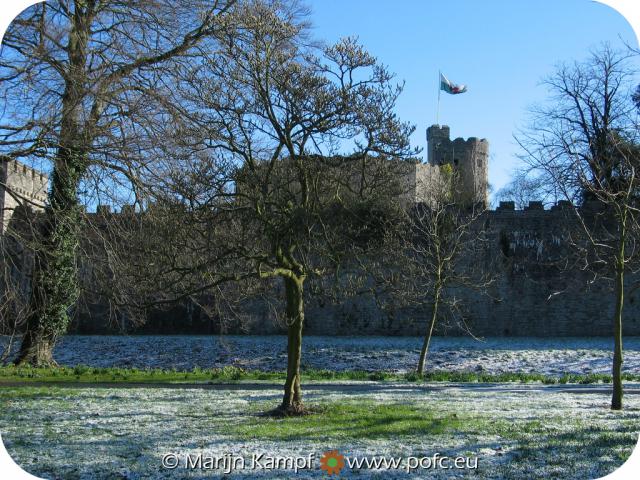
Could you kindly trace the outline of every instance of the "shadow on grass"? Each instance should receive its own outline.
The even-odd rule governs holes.
[[[608,475],[621,466],[631,454],[637,442],[640,423],[639,415],[634,415],[617,424],[609,425],[582,425],[578,419],[574,429],[560,433],[548,428],[545,422],[532,422],[520,432],[515,433],[519,446],[515,452],[509,468],[514,475],[518,472],[532,479],[561,478],[598,478]],[[564,472],[560,476],[556,472]]]

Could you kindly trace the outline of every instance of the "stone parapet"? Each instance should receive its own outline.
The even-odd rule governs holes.
[[[14,213],[17,208],[24,208],[28,211],[41,211],[47,203],[48,197],[49,179],[47,175],[14,159],[0,158],[0,233],[4,232],[9,226]]]

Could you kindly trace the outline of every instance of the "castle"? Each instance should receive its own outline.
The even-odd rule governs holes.
[[[462,138],[450,139],[450,126],[433,125],[427,129],[427,138],[428,144],[427,163],[416,162],[408,164],[402,180],[406,188],[406,192],[403,200],[405,205],[411,205],[417,203],[434,204],[434,192],[439,191],[438,184],[443,181],[443,167],[448,167],[447,171],[456,172],[455,200],[458,205],[470,205],[479,204],[485,206],[489,205],[488,192],[488,162],[489,144],[486,139],[479,139],[472,137],[466,140]]]
[[[488,205],[488,164],[489,144],[486,139],[477,140],[474,136],[465,140],[459,137],[452,141],[450,137],[450,126],[433,125],[427,129],[428,153],[428,164],[420,166],[423,172],[431,168],[449,165],[459,173],[459,189],[465,197],[458,199],[463,203],[472,202]],[[424,195],[428,196],[428,190]],[[425,176],[430,175],[426,172]]]
[[[557,267],[558,260],[566,254],[570,204],[562,202],[545,211],[542,202],[531,202],[524,210],[515,210],[513,202],[501,202],[497,209],[485,211],[478,220],[486,240],[471,261],[493,271],[496,279],[485,294],[472,291],[459,291],[454,293],[465,307],[464,328],[450,324],[438,333],[463,334],[468,331],[481,336],[611,336],[613,307],[609,285],[605,282],[590,282],[586,273],[578,269],[566,270]],[[487,204],[487,187],[489,142],[475,138],[450,140],[450,127],[434,125],[427,129],[428,163],[410,163],[406,179],[410,187],[408,197],[409,202],[430,202],[429,187],[439,180],[444,166],[449,165],[458,172],[460,201]],[[430,306],[383,312],[372,298],[357,297],[340,304],[309,304],[306,314],[306,330],[308,334],[352,335],[361,332],[370,335],[424,335]],[[46,205],[47,176],[12,160],[2,160],[0,175],[0,200],[3,232],[20,203],[37,210]],[[215,333],[220,329],[198,309],[182,306],[168,312],[153,315],[141,331],[149,333]],[[98,304],[76,313],[72,326],[73,331],[81,333],[110,333],[113,328],[100,312],[106,310]],[[281,329],[270,320],[271,310],[258,302],[253,302],[245,308],[250,322],[242,327],[242,331],[257,334],[278,333]],[[624,335],[640,335],[640,297],[637,291],[629,290],[625,296]]]
[[[34,211],[41,211],[47,202],[49,179],[47,175],[16,160],[0,157],[0,234],[5,232],[16,210],[21,207],[30,209]]]
[[[440,180],[442,166],[449,165],[459,173],[459,191],[463,196],[459,201],[465,203],[470,202],[488,204],[488,156],[489,144],[486,139],[479,140],[473,136],[466,140],[462,138],[450,139],[450,127],[434,125],[427,129],[428,153],[428,163],[412,163],[403,180],[408,188],[407,203],[430,203],[430,188]],[[47,198],[49,179],[47,175],[16,160],[0,157],[0,233],[5,231],[16,209],[20,206],[27,207],[34,211],[41,211],[47,203]],[[110,206],[100,206],[99,209],[106,211]]]

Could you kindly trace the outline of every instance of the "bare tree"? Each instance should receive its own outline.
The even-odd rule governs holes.
[[[542,201],[546,203],[555,203],[556,197],[553,192],[550,192],[542,179],[535,176],[535,174],[526,170],[517,170],[513,172],[511,181],[502,188],[496,194],[496,201],[514,201],[516,209],[523,209],[528,206],[530,201]]]
[[[224,204],[225,188],[221,185],[218,191],[213,177],[201,171],[197,181],[182,172],[179,178],[166,173],[153,186],[148,179],[145,188],[137,193],[146,207],[124,206],[119,214],[101,209],[100,213],[86,215],[81,246],[82,276],[85,287],[80,299],[83,303],[108,306],[111,317],[118,325],[139,326],[146,322],[150,313],[178,307],[196,308],[201,313],[217,320],[222,331],[225,323],[231,319],[238,304],[250,295],[257,294],[254,278],[255,272],[243,258],[241,245],[249,243],[254,238],[252,229],[230,213],[232,207]],[[208,193],[203,197],[199,196],[205,183]]]
[[[401,88],[392,84],[392,75],[351,38],[326,48],[310,40],[305,10],[294,2],[252,1],[237,10],[233,25],[214,57],[208,57],[185,73],[176,90],[198,127],[181,132],[178,144],[198,145],[210,154],[185,162],[181,170],[191,191],[219,212],[218,220],[229,231],[245,232],[227,237],[237,263],[230,276],[250,274],[272,286],[275,279],[283,284],[288,348],[287,378],[279,414],[304,414],[300,376],[306,279],[327,274],[356,254],[355,242],[364,251],[381,219],[371,218],[375,205],[392,205],[401,192],[396,172],[410,151],[408,138],[413,129],[396,118],[393,109]],[[208,180],[223,162],[233,165],[233,188],[228,189]],[[189,211],[193,206],[182,200],[190,195],[177,194]],[[217,271],[206,270],[218,278],[228,266]],[[177,176],[173,189],[183,183]]]
[[[612,409],[621,410],[623,391],[621,377],[623,358],[622,336],[625,283],[626,274],[637,270],[638,212],[638,127],[632,97],[631,81],[635,72],[629,63],[629,54],[616,52],[606,46],[592,53],[586,62],[562,65],[545,82],[551,93],[549,105],[535,109],[530,128],[519,135],[519,142],[527,154],[526,160],[534,173],[568,200],[581,207],[573,210],[578,228],[573,234],[571,242],[582,255],[584,268],[590,270],[595,277],[612,282],[614,311],[612,330],[614,341]]]
[[[482,223],[477,221],[484,211],[484,206],[478,204],[467,206],[456,204],[452,201],[450,190],[447,186],[451,180],[444,179],[435,193],[431,203],[420,205],[413,213],[411,220],[412,243],[408,247],[410,262],[409,276],[412,280],[414,290],[426,295],[431,311],[416,370],[419,375],[423,375],[431,339],[443,305],[454,312],[462,307],[455,296],[456,289],[468,288],[483,290],[492,283],[491,271],[484,265],[477,263],[477,259],[486,247],[486,239],[484,235]]]
[[[429,312],[423,342],[416,369],[418,375],[423,375],[432,337],[438,324],[447,314],[458,319],[458,326],[471,333],[464,318],[464,306],[456,295],[463,289],[474,289],[482,294],[493,281],[492,267],[477,260],[486,257],[487,241],[481,218],[486,208],[483,202],[475,202],[476,197],[463,189],[458,170],[451,165],[445,165],[440,168],[439,174],[428,178],[421,187],[426,193],[425,201],[414,205],[405,211],[402,223],[391,229],[385,238],[387,251],[395,251],[395,255],[361,264],[362,275],[373,278],[371,289],[384,309],[389,303],[393,309],[408,307]]]
[[[163,68],[176,68],[178,60],[187,58],[224,23],[224,15],[233,4],[233,0],[188,0],[177,2],[158,0],[139,2],[128,0],[58,0],[38,4],[26,10],[11,25],[4,37],[0,65],[0,93],[7,104],[0,121],[0,146],[2,154],[10,158],[21,158],[33,164],[42,164],[51,174],[49,201],[40,228],[40,247],[36,252],[31,294],[25,333],[17,362],[44,365],[53,364],[52,351],[56,339],[66,331],[69,309],[78,297],[77,260],[79,217],[79,196],[82,182],[91,176],[96,182],[107,181],[115,188],[135,190],[137,177],[153,159],[147,155],[149,144],[145,141],[149,120],[167,121],[167,107],[156,93],[163,88]]]

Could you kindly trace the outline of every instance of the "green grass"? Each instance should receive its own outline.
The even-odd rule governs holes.
[[[308,441],[345,442],[363,439],[389,439],[416,436],[427,438],[442,435],[496,436],[506,440],[523,441],[525,437],[534,438],[549,435],[549,425],[559,425],[566,422],[564,418],[554,417],[512,420],[500,419],[441,408],[433,405],[413,402],[407,403],[381,403],[373,401],[360,401],[347,400],[313,404],[314,412],[309,415],[294,417],[275,417],[264,414],[274,405],[260,401],[251,405],[239,424],[234,424],[223,426],[220,432],[242,441],[258,440],[281,441],[303,440]],[[583,429],[577,422],[574,427],[578,433]]]
[[[46,387],[30,387],[10,389],[0,389],[0,400],[33,400],[45,398],[60,397],[68,397],[76,395],[79,390],[75,390]]]
[[[207,369],[196,368],[190,371],[151,369],[99,368],[79,365],[74,367],[41,368],[6,366],[0,368],[0,384],[10,382],[28,382],[99,383],[159,383],[206,382],[219,383],[245,381],[265,381],[280,382],[285,379],[285,372],[270,372],[254,370],[245,370],[235,367]],[[428,372],[422,378],[414,373],[401,374],[383,371],[371,372],[354,370],[350,371],[315,370],[303,370],[302,377],[303,381],[365,381],[410,382],[418,383],[429,382],[482,383],[531,383],[558,384],[577,383],[582,384],[611,383],[611,376],[604,374],[591,374],[585,375],[569,374],[554,376],[532,373],[512,373],[492,374],[472,372],[460,372],[438,371]],[[640,374],[623,374],[623,379],[627,381],[640,381]]]
[[[259,439],[280,441],[303,440],[332,440],[385,439],[413,435],[439,435],[460,430],[463,426],[469,427],[469,419],[463,419],[455,413],[444,413],[421,405],[397,403],[382,404],[371,401],[347,401],[322,404],[316,407],[318,411],[313,414],[297,417],[274,418],[255,413],[247,417],[238,425],[228,426],[225,432],[241,440]],[[266,409],[268,405],[253,405],[257,411]]]

